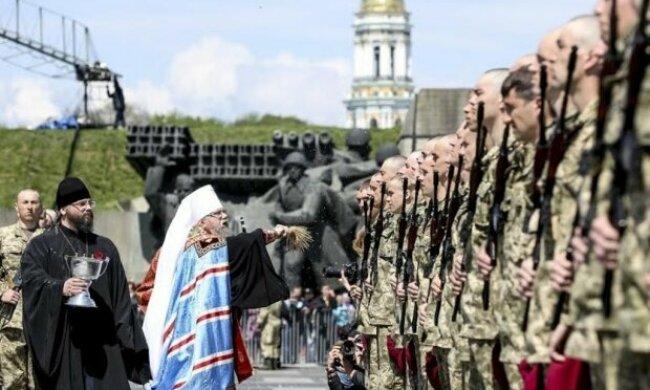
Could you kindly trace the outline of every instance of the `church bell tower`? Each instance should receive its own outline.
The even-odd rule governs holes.
[[[351,92],[345,102],[347,110],[347,128],[388,129],[403,124],[412,100],[414,88],[411,76],[411,26],[409,22],[409,14],[406,10],[404,0],[362,0],[360,11],[356,15],[354,25],[355,34],[354,45],[354,75]]]

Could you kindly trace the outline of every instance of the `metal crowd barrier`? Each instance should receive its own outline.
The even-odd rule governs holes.
[[[281,364],[301,364],[312,363],[326,365],[328,351],[338,339],[336,326],[331,310],[314,310],[307,313],[297,310],[291,310],[288,317],[282,319],[281,338]],[[263,364],[260,343],[260,337],[261,329],[257,329],[257,315],[259,309],[244,311],[241,318],[240,324],[250,359],[253,364],[259,366]]]

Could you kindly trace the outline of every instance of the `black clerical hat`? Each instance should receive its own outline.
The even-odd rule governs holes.
[[[79,179],[75,177],[67,177],[60,182],[57,190],[56,199],[57,207],[60,209],[79,200],[91,198],[89,191],[83,182]]]

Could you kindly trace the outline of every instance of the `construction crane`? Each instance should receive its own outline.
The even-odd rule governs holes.
[[[98,59],[92,40],[89,27],[76,20],[25,0],[0,0],[0,59],[29,71],[53,78],[73,78],[83,84],[83,100],[84,118],[88,121],[89,84],[99,82],[115,82],[120,75],[116,73]]]

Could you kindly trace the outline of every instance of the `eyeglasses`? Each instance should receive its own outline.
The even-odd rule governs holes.
[[[88,199],[84,199],[86,200],[82,200],[72,203],[71,205],[78,209],[86,208],[87,207],[92,209],[96,206],[96,202],[94,200]]]

